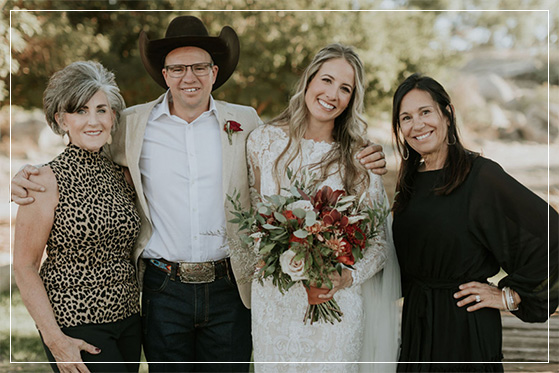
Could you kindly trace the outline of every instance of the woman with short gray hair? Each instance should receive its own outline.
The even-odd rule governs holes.
[[[48,124],[56,134],[64,135],[64,131],[57,122],[55,117],[57,113],[70,112],[75,112],[78,108],[83,107],[92,96],[99,91],[104,92],[106,96],[113,115],[113,121],[117,123],[121,112],[125,109],[125,102],[116,83],[114,74],[97,62],[91,61],[78,61],[55,73],[51,77],[47,88],[44,93],[43,102],[44,112]],[[114,132],[115,126],[112,127]]]
[[[45,186],[45,193],[31,192],[36,202],[19,208],[16,223],[13,262],[16,280],[24,303],[36,323],[48,357],[54,371],[68,372],[137,371],[140,357],[141,327],[139,313],[139,289],[130,255],[140,227],[140,219],[135,207],[135,193],[127,170],[115,164],[102,153],[103,146],[112,141],[111,133],[125,104],[112,73],[97,62],[87,61],[73,63],[52,75],[44,94],[44,110],[48,124],[54,132],[68,138],[68,144],[63,152],[29,178]],[[110,362],[113,364],[90,364],[95,362]],[[46,247],[46,259],[40,264]]]

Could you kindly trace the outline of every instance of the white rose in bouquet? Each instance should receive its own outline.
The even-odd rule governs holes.
[[[301,200],[294,202],[287,205],[285,209],[287,210],[291,210],[292,211],[296,209],[301,209],[305,211],[312,211],[314,208],[310,201],[306,200]]]
[[[290,276],[293,281],[307,280],[308,278],[304,272],[304,260],[294,260],[296,253],[291,250],[287,250],[280,255],[280,264],[282,271]]]

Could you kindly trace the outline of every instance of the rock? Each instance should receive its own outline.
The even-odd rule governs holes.
[[[480,94],[488,101],[495,101],[500,104],[505,104],[515,99],[517,95],[515,86],[508,82],[496,74],[493,73],[489,74],[483,74],[478,77],[478,86]]]
[[[493,102],[488,105],[488,107],[491,120],[491,125],[503,129],[507,129],[511,127],[511,123],[508,118],[506,113],[500,106]]]

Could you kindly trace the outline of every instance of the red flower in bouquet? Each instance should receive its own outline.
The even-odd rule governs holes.
[[[334,226],[344,228],[342,227],[348,226],[347,225],[349,221],[348,217],[346,215],[342,215],[338,210],[334,209],[330,210],[323,211],[322,216],[322,220],[325,226]]]
[[[329,248],[334,252],[335,256],[338,256],[346,251],[347,246],[349,246],[347,241],[341,238],[334,237],[325,241],[325,245]]]
[[[334,252],[337,262],[348,265],[352,265],[356,263],[351,249],[352,245],[348,241],[347,239],[343,238],[335,238],[335,237],[325,241],[326,246]]]
[[[347,239],[352,246],[356,246],[364,250],[366,243],[366,238],[365,234],[360,227],[356,224],[350,224],[345,227],[345,231]]]
[[[352,252],[351,245],[346,240],[347,244],[344,248],[344,251],[337,257],[337,261],[340,263],[350,266],[355,264],[355,259]]]
[[[225,124],[224,127],[224,131],[227,133],[229,144],[232,145],[232,134],[238,132],[243,131],[242,127],[241,129],[241,124],[237,122],[232,120],[228,120]]]
[[[286,219],[291,220],[297,220],[297,218],[293,213],[291,210],[287,210],[283,212],[283,216],[284,215]]]
[[[293,234],[292,233],[289,239],[290,244],[291,243],[295,243],[303,245],[307,243],[307,240],[304,238],[299,238],[297,237]],[[290,246],[291,248],[291,245]]]
[[[325,207],[334,206],[338,200],[341,196],[345,195],[345,191],[339,190],[333,191],[329,186],[324,186],[322,189],[318,190],[314,196],[310,197],[311,202],[315,208],[316,211],[322,211]]]

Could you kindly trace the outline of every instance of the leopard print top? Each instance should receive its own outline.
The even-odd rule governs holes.
[[[139,312],[139,289],[131,256],[131,252],[140,228],[140,219],[134,204],[135,190],[126,182],[122,168],[104,156],[101,152],[91,152],[71,144],[49,164],[56,177],[59,191],[59,201],[55,210],[54,223],[47,242],[47,257],[40,268],[40,275],[43,281],[58,324],[64,328],[83,324],[115,322]]]

